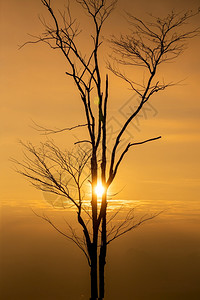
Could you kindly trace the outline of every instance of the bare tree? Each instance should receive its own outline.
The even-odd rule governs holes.
[[[53,8],[50,0],[40,0],[48,11],[52,21],[50,25],[41,18],[44,30],[42,36],[32,36],[33,40],[23,44],[37,43],[41,42],[45,43],[53,49],[59,50],[66,60],[68,67],[66,73],[73,81],[79,93],[84,110],[86,120],[85,124],[78,124],[68,128],[56,129],[50,129],[36,125],[38,131],[44,134],[58,133],[82,127],[86,129],[88,138],[77,142],[78,151],[72,152],[61,151],[50,139],[36,148],[30,143],[22,145],[25,150],[24,161],[14,161],[18,166],[18,172],[30,180],[33,185],[40,190],[64,196],[67,202],[72,204],[77,212],[77,220],[82,229],[84,238],[80,238],[69,224],[70,234],[66,234],[62,231],[46,216],[41,217],[67,238],[75,242],[78,247],[84,252],[90,268],[91,280],[91,299],[103,299],[105,294],[104,283],[104,272],[106,261],[107,246],[112,241],[155,216],[144,216],[136,221],[132,209],[127,215],[125,219],[119,224],[112,225],[112,221],[120,211],[115,212],[108,220],[108,189],[112,183],[125,156],[129,149],[161,138],[161,136],[150,138],[146,140],[129,142],[123,149],[118,151],[122,138],[128,126],[154,94],[163,90],[174,83],[161,83],[157,77],[157,71],[160,65],[167,61],[171,61],[178,57],[185,49],[188,40],[199,34],[199,29],[188,30],[185,26],[189,20],[199,13],[190,11],[178,15],[173,11],[164,19],[151,16],[152,22],[146,22],[128,13],[127,17],[132,33],[118,37],[112,36],[109,42],[113,51],[107,66],[114,74],[124,80],[131,86],[132,90],[138,94],[140,101],[137,108],[125,122],[116,136],[115,141],[110,153],[108,153],[107,140],[107,105],[109,97],[109,78],[107,73],[105,79],[101,74],[101,70],[99,62],[99,49],[103,41],[101,34],[103,26],[115,6],[116,1],[102,0],[76,0],[87,14],[94,29],[92,34],[93,46],[91,51],[83,55],[77,41],[81,32],[76,20],[72,17],[69,5],[65,12],[57,14]],[[138,81],[129,77],[120,69],[120,65],[132,67],[140,67],[147,71],[147,79]],[[86,194],[85,185],[88,181],[91,186],[91,199],[90,208],[85,204]],[[99,207],[95,190],[99,180],[104,189]],[[98,94],[98,105],[94,106],[91,100],[94,93]],[[89,175],[84,174],[84,170],[89,165]],[[84,143],[88,145],[88,151],[83,150]],[[63,200],[63,206],[67,204]]]

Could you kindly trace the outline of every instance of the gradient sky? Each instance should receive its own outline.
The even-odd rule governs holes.
[[[108,278],[110,300],[119,296],[114,288],[114,284],[127,292],[127,300],[132,300],[131,280],[136,283],[137,300],[146,300],[146,295],[143,289],[143,281],[148,287],[154,300],[160,300],[163,287],[167,293],[169,281],[169,295],[174,295],[162,300],[190,299],[181,295],[182,283],[184,283],[186,295],[195,295],[198,284],[197,279],[200,275],[198,270],[200,242],[196,234],[200,224],[194,216],[191,208],[199,212],[200,206],[200,162],[199,158],[200,148],[200,91],[199,87],[200,73],[200,60],[199,56],[200,38],[191,41],[187,50],[175,63],[163,65],[159,75],[167,81],[178,81],[184,79],[182,84],[155,95],[147,112],[147,116],[141,115],[139,121],[127,129],[137,141],[162,134],[162,139],[154,143],[142,145],[127,154],[111,191],[115,192],[122,190],[118,197],[122,199],[139,200],[163,200],[167,207],[179,201],[185,201],[187,207],[181,207],[178,203],[176,209],[182,212],[181,216],[176,214],[176,220],[168,222],[174,217],[173,212],[167,220],[163,217],[149,226],[147,231],[140,229],[134,238],[137,246],[127,239],[117,243],[117,248],[112,248],[111,266],[108,270]],[[36,191],[22,178],[12,170],[12,165],[9,161],[10,157],[21,158],[21,150],[17,140],[30,141],[38,144],[43,138],[31,128],[32,120],[47,127],[64,127],[76,125],[76,120],[84,120],[80,100],[70,80],[65,75],[66,68],[64,58],[44,45],[29,45],[18,51],[18,46],[27,41],[27,33],[36,34],[42,32],[41,25],[38,19],[38,14],[47,15],[39,0],[10,0],[0,2],[0,27],[1,37],[0,42],[1,70],[0,75],[1,113],[0,198],[4,204],[2,228],[4,243],[4,263],[6,290],[11,280],[19,298],[11,290],[8,299],[20,299],[20,293],[26,300],[36,299],[37,291],[30,285],[31,281],[42,290],[40,299],[56,299],[54,293],[60,295],[57,299],[62,299],[65,281],[71,281],[70,300],[77,300],[73,293],[77,280],[77,269],[73,270],[74,264],[80,267],[82,277],[87,273],[86,266],[74,248],[67,244],[68,253],[73,256],[65,257],[65,242],[55,233],[52,246],[51,229],[35,218],[24,203],[31,204],[33,200],[42,208],[44,196],[40,191]],[[127,0],[119,0],[118,6],[106,24],[104,36],[114,33],[126,32],[127,25],[122,15],[124,9],[140,17],[146,16],[146,12],[164,16],[173,8],[179,11],[185,9],[197,9],[200,0],[187,1],[173,0],[166,1],[150,0],[131,1]],[[110,74],[110,85],[109,120],[123,122],[122,107],[133,95],[122,82]],[[55,137],[56,141],[67,148],[71,147],[74,139],[71,133]],[[88,44],[85,39],[88,31],[88,27],[80,39],[82,48],[87,50]],[[80,9],[76,9],[76,14],[84,26],[88,26]],[[77,292],[87,295],[88,291],[84,290],[87,283],[85,278]],[[135,267],[138,272],[128,281],[123,281],[123,277],[131,273]],[[200,26],[199,16],[192,21],[192,26]],[[119,259],[119,255],[123,255],[125,260],[118,265],[114,265]],[[183,263],[186,259],[188,275],[184,274]],[[48,284],[52,287],[55,281],[57,285],[57,290],[48,289]],[[62,7],[64,0],[57,0],[58,6]],[[176,289],[173,281],[175,277],[180,278],[180,282],[176,281]],[[52,272],[46,269],[51,261]],[[68,267],[71,271],[63,281]],[[110,274],[117,274],[120,269],[121,276],[113,275],[112,280]],[[135,256],[138,262],[129,264]],[[126,250],[119,250],[123,242]],[[37,267],[41,273],[37,279]],[[64,259],[65,270],[61,271]],[[173,242],[175,247],[170,251]],[[61,254],[58,258],[56,250]],[[164,257],[160,254],[165,250]],[[137,70],[132,70],[133,76]],[[189,218],[186,223],[185,216]],[[38,260],[43,262],[40,266]],[[15,246],[16,252],[12,253]],[[19,273],[20,267],[23,272]]]
[[[198,300],[200,292],[199,282],[200,272],[200,239],[199,235],[200,227],[200,211],[196,201],[187,202],[177,201],[170,210],[151,221],[112,243],[108,248],[108,254],[106,268],[106,300],[134,300]],[[62,300],[66,299],[73,300],[89,300],[89,270],[84,256],[78,248],[56,232],[46,223],[36,217],[25,203],[23,205],[4,206],[1,238],[3,242],[1,246],[0,281],[0,291],[1,299],[10,300]],[[141,209],[142,214],[150,206],[152,211],[158,211],[171,206],[170,201],[156,201],[152,209],[152,203],[143,203],[146,207]],[[62,221],[62,213],[46,209],[45,213],[52,218],[56,216]],[[65,211],[65,216],[68,221],[72,222],[74,214]],[[32,207],[42,214],[43,210],[37,210],[38,203],[32,203]],[[3,286],[1,291],[1,282]]]
[[[1,199],[15,200],[40,198],[40,192],[33,190],[24,180],[14,173],[8,160],[10,156],[20,157],[20,148],[17,143],[18,139],[38,142],[43,138],[30,127],[32,119],[41,125],[62,127],[76,124],[75,119],[83,120],[83,111],[76,91],[72,90],[71,80],[67,78],[64,73],[66,69],[64,58],[44,45],[30,45],[18,51],[18,46],[28,40],[27,33],[37,34],[41,32],[41,25],[38,20],[38,14],[46,15],[40,1],[11,1],[1,2],[1,142]],[[199,79],[200,69],[199,50],[200,40],[197,38],[190,42],[189,48],[175,63],[163,65],[160,74],[167,81],[177,81],[184,79],[183,85],[174,87],[158,94],[153,98],[147,114],[147,121],[142,114],[139,123],[139,131],[131,125],[128,130],[134,138],[138,140],[162,134],[162,140],[146,145],[141,146],[129,152],[121,168],[113,189],[124,189],[119,198],[132,199],[151,199],[174,200],[178,199],[193,200],[198,200],[200,194],[199,151],[200,144],[199,133],[199,114],[200,110],[199,93]],[[125,32],[127,25],[122,16],[122,9],[134,12],[137,16],[143,16],[145,12],[164,15],[173,8],[179,10],[197,8],[199,1],[146,1],[119,1],[117,8],[106,24],[104,35],[113,33]],[[118,109],[134,94],[127,90],[127,86],[110,74],[110,100],[109,105],[110,111],[109,118],[114,117],[123,122],[123,116]],[[66,147],[72,147],[72,137],[70,133],[59,138],[67,140]],[[76,13],[85,25],[85,18],[78,9]],[[193,20],[194,27],[200,24],[199,16]],[[62,8],[63,1],[57,1]],[[131,74],[135,74],[137,70],[133,69]],[[85,39],[87,31],[82,35]],[[84,38],[80,39],[84,44]]]

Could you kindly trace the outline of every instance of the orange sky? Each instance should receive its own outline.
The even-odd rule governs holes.
[[[200,190],[200,162],[199,158],[200,148],[200,94],[199,90],[200,68],[199,50],[200,46],[200,37],[191,41],[188,50],[173,64],[164,65],[159,74],[168,81],[185,79],[184,84],[155,95],[150,105],[146,105],[146,111],[128,129],[129,135],[137,141],[155,136],[162,135],[162,139],[156,142],[139,146],[128,153],[121,167],[111,192],[123,191],[116,197],[123,199],[145,200],[136,202],[124,201],[113,202],[115,207],[125,203],[118,217],[123,219],[123,215],[132,205],[139,204],[136,209],[136,217],[149,213],[164,211],[161,215],[111,244],[108,253],[106,269],[106,299],[132,299],[133,295],[137,299],[160,300],[195,299],[199,296],[200,244],[199,234],[200,226],[199,216],[200,208],[199,202]],[[84,119],[83,112],[78,94],[74,91],[72,81],[65,77],[66,66],[62,56],[43,45],[28,46],[19,51],[17,47],[28,39],[27,33],[41,33],[41,26],[38,20],[38,13],[45,15],[45,11],[39,0],[10,0],[0,2],[0,55],[1,59],[0,86],[1,99],[0,156],[0,198],[3,204],[0,216],[0,278],[3,288],[0,294],[5,299],[19,300],[68,299],[73,300],[89,298],[89,270],[80,250],[55,231],[45,222],[34,215],[29,206],[40,214],[45,213],[62,226],[64,222],[64,216],[76,230],[75,215],[71,210],[52,209],[47,203],[49,199],[42,192],[38,191],[12,170],[12,165],[9,161],[9,157],[22,158],[18,140],[31,141],[36,144],[45,139],[31,128],[32,120],[47,127],[65,127],[74,125]],[[178,0],[163,1],[159,0],[119,0],[118,6],[105,27],[105,34],[126,32],[126,23],[122,16],[122,9],[127,10],[140,17],[146,12],[164,16],[173,8],[180,10],[198,8],[199,0],[184,1]],[[124,83],[109,74],[110,80],[109,120],[113,125],[117,119],[120,124],[124,121],[124,115],[137,98],[129,91]],[[55,141],[67,149],[72,146],[74,139],[72,133],[55,136]],[[88,32],[88,24],[80,40],[84,51],[88,46],[88,41],[84,42]],[[78,17],[84,25],[87,19],[77,10]],[[200,26],[200,17],[193,19],[193,26]],[[65,0],[51,0],[62,5]],[[135,76],[137,71],[133,70],[131,75]],[[160,199],[165,201],[147,201]]]
[[[19,51],[17,46],[27,40],[27,33],[41,33],[41,26],[38,20],[38,13],[45,15],[45,11],[39,1],[11,0],[1,3],[1,132],[1,179],[1,199],[18,201],[23,200],[42,199],[42,193],[36,191],[18,175],[13,172],[9,157],[20,157],[20,147],[17,143],[17,139],[30,140],[36,143],[43,139],[30,127],[32,119],[41,125],[61,127],[75,125],[77,120],[83,119],[82,112],[83,112],[77,92],[74,92],[72,83],[64,74],[66,67],[62,56],[43,45],[28,46]],[[112,190],[117,191],[123,189],[119,196],[122,199],[199,200],[200,192],[200,163],[199,159],[200,145],[200,124],[199,120],[200,104],[199,80],[200,76],[200,61],[199,56],[200,38],[191,41],[188,50],[173,64],[168,64],[162,67],[160,74],[170,81],[178,81],[185,78],[184,85],[171,88],[153,97],[146,119],[142,115],[137,128],[131,125],[128,130],[136,140],[162,135],[162,140],[146,145],[139,146],[134,150],[130,151],[124,161]],[[197,8],[200,1],[127,1],[119,1],[117,8],[106,25],[104,35],[112,33],[125,32],[126,24],[122,17],[122,9],[126,9],[141,18],[146,11],[154,14],[165,15],[173,8],[179,10]],[[122,106],[133,95],[122,82],[110,75],[110,86],[109,118],[116,118],[123,123],[123,115],[119,110]],[[58,137],[65,147],[71,147],[73,139],[71,133]],[[199,16],[193,20],[194,25],[200,25]],[[81,12],[77,11],[78,16],[85,22],[85,17],[81,16]],[[64,3],[60,0],[55,3]],[[87,36],[87,31],[82,34]],[[83,45],[84,50],[87,45]]]

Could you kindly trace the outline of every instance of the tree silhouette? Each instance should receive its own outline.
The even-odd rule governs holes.
[[[136,221],[134,217],[134,210],[130,210],[124,220],[119,224],[112,225],[112,221],[120,211],[120,209],[108,218],[108,189],[114,180],[125,155],[131,148],[162,138],[160,136],[141,141],[133,141],[128,143],[119,151],[119,146],[129,125],[155,93],[159,92],[175,84],[171,82],[166,84],[157,78],[157,71],[162,63],[176,59],[185,49],[188,40],[199,34],[199,29],[188,30],[186,25],[188,21],[199,13],[190,11],[178,14],[173,11],[164,18],[150,16],[152,21],[146,22],[128,13],[127,18],[132,33],[118,37],[112,36],[108,41],[112,49],[112,53],[106,67],[117,76],[125,81],[138,96],[140,100],[136,109],[126,120],[116,135],[112,149],[108,153],[107,128],[107,106],[109,98],[109,78],[108,74],[104,77],[101,72],[101,67],[99,61],[99,49],[106,40],[102,38],[101,33],[105,22],[116,5],[116,1],[102,0],[76,0],[86,13],[93,29],[88,37],[93,39],[93,46],[91,51],[85,54],[82,53],[77,41],[81,31],[76,20],[72,17],[69,5],[63,13],[53,10],[51,0],[40,0],[48,11],[51,18],[51,25],[41,18],[44,31],[41,36],[32,36],[33,40],[27,42],[23,45],[42,42],[59,51],[64,57],[68,66],[66,73],[72,79],[79,94],[84,109],[86,124],[78,124],[72,127],[59,129],[50,129],[35,124],[37,130],[46,135],[65,131],[74,130],[82,127],[86,129],[89,138],[77,142],[74,151],[63,151],[50,139],[36,147],[32,143],[22,144],[24,150],[24,161],[14,161],[17,166],[17,171],[31,181],[34,187],[45,192],[49,192],[64,197],[63,206],[70,203],[75,209],[77,213],[77,220],[82,229],[83,237],[78,236],[73,228],[67,223],[69,233],[62,232],[46,215],[41,216],[60,233],[74,242],[82,250],[86,257],[90,268],[91,282],[91,299],[103,299],[105,294],[104,272],[106,261],[107,246],[112,241],[148,220],[156,216],[144,216]],[[121,69],[120,65],[143,68],[146,73],[145,79],[140,80],[129,78]],[[95,189],[99,181],[104,189],[99,205]],[[91,202],[86,202],[87,196],[88,183],[90,184],[91,194]],[[98,95],[97,105],[91,102],[94,94]],[[88,146],[85,151],[84,145]],[[84,171],[89,169],[89,173]]]

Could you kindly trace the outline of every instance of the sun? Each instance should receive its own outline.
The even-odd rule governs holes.
[[[95,192],[97,195],[97,197],[102,197],[103,193],[104,195],[105,189],[102,184],[101,182],[98,182],[96,187],[95,188]]]

